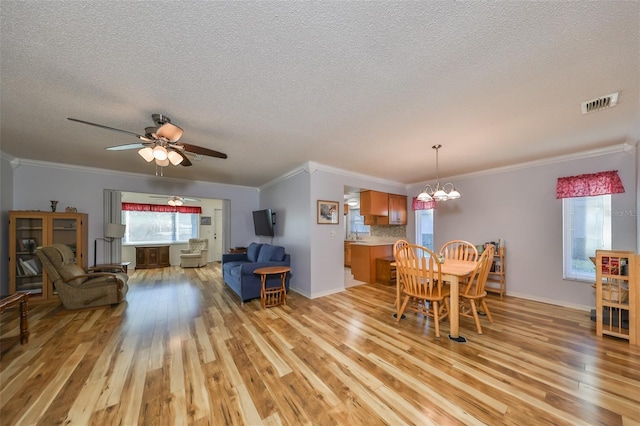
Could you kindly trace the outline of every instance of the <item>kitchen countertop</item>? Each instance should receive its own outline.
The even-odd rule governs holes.
[[[389,242],[372,241],[354,240],[345,240],[346,242],[350,242],[352,246],[353,245],[374,246],[392,245],[395,243]]]

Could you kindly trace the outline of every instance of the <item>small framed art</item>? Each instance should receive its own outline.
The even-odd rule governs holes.
[[[211,225],[211,217],[206,216],[202,216],[200,219],[200,225]]]
[[[339,202],[335,201],[317,200],[317,224],[339,224]]]

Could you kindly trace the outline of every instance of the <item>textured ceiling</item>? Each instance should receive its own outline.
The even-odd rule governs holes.
[[[304,2],[15,2],[1,1],[0,150],[14,157],[153,174],[155,170],[133,151],[105,151],[104,147],[137,142],[133,136],[67,121],[72,117],[138,133],[152,125],[151,113],[164,113],[185,130],[181,141],[228,153],[226,160],[205,157],[190,167],[167,167],[165,176],[259,187],[308,161],[407,184],[429,180],[435,176],[434,144],[440,143],[440,175],[450,176],[623,143],[636,144],[640,136],[640,2]],[[619,106],[593,114],[580,115],[580,102],[620,90]]]

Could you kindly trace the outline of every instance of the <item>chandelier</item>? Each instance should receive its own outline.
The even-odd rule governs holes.
[[[461,194],[457,191],[452,183],[446,183],[441,187],[439,179],[438,160],[438,150],[443,146],[439,144],[431,147],[436,150],[436,181],[435,188],[428,184],[426,185],[424,189],[417,197],[418,200],[426,202],[434,200],[437,201],[443,201],[460,198]]]

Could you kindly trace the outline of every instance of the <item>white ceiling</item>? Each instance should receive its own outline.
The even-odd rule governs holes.
[[[104,147],[138,142],[133,136],[67,121],[72,117],[138,133],[152,125],[151,113],[164,113],[185,130],[181,141],[228,153],[228,160],[205,157],[190,167],[167,167],[165,176],[259,187],[309,161],[407,184],[435,178],[435,153],[430,147],[440,142],[440,176],[450,176],[624,143],[636,144],[640,137],[640,3],[635,1],[567,2],[122,2],[1,1],[0,150],[14,157],[153,174],[155,170],[133,151],[105,151]],[[589,115],[581,115],[580,102],[619,91],[619,106]]]

